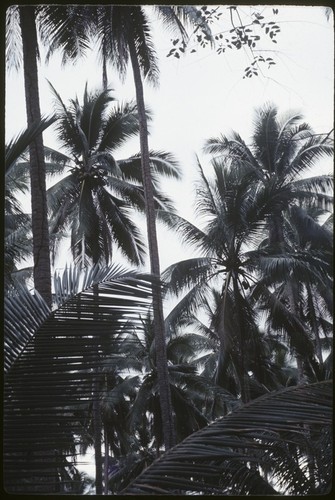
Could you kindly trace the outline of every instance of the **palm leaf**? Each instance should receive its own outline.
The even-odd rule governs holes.
[[[90,47],[89,26],[89,17],[92,9],[88,6],[80,6],[70,5],[66,6],[56,5],[45,5],[40,6],[39,29],[42,42],[48,46],[48,50],[46,56],[46,61],[48,62],[52,54],[60,49],[63,55],[61,64],[65,64],[69,61],[78,59],[84,56]]]
[[[129,210],[124,202],[111,195],[107,190],[100,188],[97,193],[97,198],[99,202],[100,210],[100,220],[106,219],[107,223],[101,232],[104,239],[109,227],[115,243],[121,251],[129,260],[131,262],[139,265],[144,263],[145,250],[145,246],[138,228],[132,221],[128,215]]]
[[[331,158],[333,155],[333,143],[330,139],[327,141],[320,141],[320,139],[317,135],[316,137],[312,136],[308,140],[304,142],[296,153],[294,158],[287,170],[286,177],[287,181],[293,180],[296,175],[303,172],[311,169],[317,164],[318,160],[322,159],[327,156]]]
[[[103,122],[102,133],[97,150],[101,152],[107,151],[112,152],[117,148],[124,144],[124,142],[138,134],[139,128],[138,116],[136,104],[134,101],[130,101],[123,104],[118,104],[109,114]]]
[[[268,309],[270,314],[268,321],[272,328],[280,331],[288,338],[291,349],[292,348],[303,357],[308,357],[313,355],[313,345],[310,333],[307,328],[302,322],[298,316],[289,310],[283,302],[260,281],[254,288],[253,293],[256,297],[260,293],[263,297],[263,307]]]
[[[55,115],[50,117],[42,117],[40,121],[36,122],[13,139],[9,143],[6,147],[5,164],[6,169],[6,173],[9,173],[14,164],[25,151],[28,147],[31,142],[40,134],[53,123],[54,123],[56,119]]]
[[[110,102],[114,101],[114,99],[110,94],[111,90],[107,89],[101,92],[88,93],[86,83],[83,100],[84,104],[82,108],[83,114],[82,112],[81,126],[88,141],[89,149],[92,150],[96,147],[101,134],[101,126],[104,122],[106,110]]]
[[[277,115],[277,107],[271,104],[268,104],[255,111],[256,116],[254,120],[254,124],[253,143],[256,154],[263,168],[268,170],[271,174],[274,170],[275,162],[275,148],[278,138],[279,132],[278,127],[278,123],[276,119]]]
[[[29,292],[27,288],[19,285],[14,293],[5,298],[4,306],[5,308],[4,325],[5,329],[4,348],[4,369],[6,374],[24,350],[27,344],[40,326],[50,314],[50,310],[42,298],[36,291],[34,296]],[[19,309],[21,314],[16,314]]]
[[[164,210],[158,210],[158,215],[161,221],[169,228],[177,231],[181,238],[181,241],[198,247],[202,244],[206,247],[209,246],[206,233],[188,221],[177,214]]]
[[[118,338],[118,333],[126,328],[141,330],[143,326],[139,316],[145,314],[151,301],[151,287],[145,276],[133,274],[123,274],[114,269],[107,273],[105,279],[73,297],[52,313],[43,311],[44,306],[33,298],[24,308],[19,295],[8,300],[5,333],[9,352],[16,341],[15,353],[7,356],[7,372],[5,380],[4,441],[4,459],[6,490],[14,492],[37,492],[52,493],[58,482],[58,470],[65,458],[73,463],[76,452],[74,446],[82,432],[83,424],[87,403],[102,395],[93,391],[95,379],[102,362],[112,348],[113,340]],[[92,274],[86,281],[94,281]]]
[[[327,381],[315,384],[293,387],[265,395],[245,405],[188,437],[182,442],[167,452],[144,471],[122,494],[152,495],[157,494],[259,495],[266,494],[297,494],[302,495],[326,493],[330,491],[331,479],[331,448],[330,431],[332,423],[332,382]]]
[[[22,64],[23,57],[22,50],[22,40],[20,24],[19,10],[18,5],[10,5],[6,10],[6,29],[5,33],[6,39],[6,65],[8,69],[13,68],[18,71]]]
[[[168,177],[172,177],[178,179],[182,176],[177,161],[172,154],[164,151],[157,151],[151,150],[149,153],[150,164],[152,173],[157,173],[162,174]],[[142,182],[141,159],[140,153],[119,161],[120,169],[121,169],[126,179]]]
[[[177,295],[183,290],[193,285],[199,284],[201,285],[210,278],[212,261],[208,258],[194,258],[178,262],[170,266],[162,273],[162,277],[168,286],[168,290]]]
[[[138,62],[144,77],[152,84],[157,84],[159,76],[159,69],[151,33],[150,25],[144,10],[142,6],[129,6],[125,7],[121,7],[125,11],[124,15],[126,19],[126,26],[128,25],[127,37],[133,37],[135,45]]]

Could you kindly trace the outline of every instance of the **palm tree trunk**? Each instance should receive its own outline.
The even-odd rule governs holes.
[[[140,141],[142,173],[146,207],[147,234],[148,238],[149,252],[151,271],[153,278],[153,313],[155,337],[156,355],[156,362],[160,397],[160,401],[165,448],[169,450],[175,443],[175,433],[173,421],[171,398],[168,371],[166,349],[164,320],[162,298],[162,294],[160,282],[160,268],[156,226],[156,220],[153,189],[151,177],[149,155],[147,122],[145,110],[143,87],[141,75],[134,40],[130,35],[129,40],[129,51],[133,72],[136,94],[136,98],[139,116]]]
[[[244,312],[241,306],[240,292],[238,287],[238,283],[237,279],[236,272],[233,271],[232,275],[233,279],[233,286],[235,305],[238,337],[238,341],[239,345],[238,347],[240,359],[240,375],[241,397],[243,403],[246,403],[250,400],[248,386],[247,388],[246,377],[247,375],[245,367],[246,358],[244,343],[246,339],[245,336],[245,329],[243,323]]]
[[[318,359],[321,368],[323,365],[323,358],[321,341],[316,316],[316,311],[313,298],[313,292],[310,285],[306,285],[308,305],[310,313],[310,320],[312,332],[314,333],[315,339],[315,348],[316,356]]]
[[[101,414],[99,392],[99,373],[94,375],[93,388],[93,415],[94,437],[95,461],[95,481],[96,495],[103,495],[103,484],[102,477],[103,479],[102,464],[101,441],[102,424],[101,421]]]
[[[269,233],[269,237],[270,245],[276,246],[277,245],[279,252],[284,253],[285,251],[285,241],[283,225],[283,213],[279,210],[273,214],[271,218],[271,224]],[[293,282],[288,283],[288,296],[290,307],[290,309],[293,314],[297,314],[296,306],[294,297]],[[304,375],[303,360],[300,354],[297,354],[296,357],[298,380],[301,384]]]
[[[103,481],[102,458],[101,445],[102,447],[102,420],[101,415],[100,392],[99,383],[101,379],[101,374],[98,366],[93,370],[95,371],[93,379],[93,425],[94,439],[95,461],[95,481],[96,495],[103,495]],[[98,309],[99,293],[98,285],[94,284],[93,287],[93,295],[96,306]],[[95,336],[95,343],[96,362],[98,365],[99,353],[98,338]],[[94,315],[95,322],[99,320],[98,311]]]
[[[285,241],[283,227],[283,216],[281,210],[279,210],[272,214],[270,221],[269,238],[269,242],[271,246],[277,245],[281,252],[284,252],[285,248]]]
[[[106,92],[108,85],[107,69],[107,65],[106,56],[107,55],[103,54],[103,74],[102,78],[103,84],[103,90],[105,90]]]
[[[105,425],[104,427],[104,494],[107,495],[109,490],[108,485],[108,473],[109,453],[109,447],[107,431]]]
[[[291,281],[287,283],[288,289],[288,296],[290,309],[293,314],[297,315],[297,309],[295,300],[294,287],[294,283]],[[303,382],[304,374],[304,370],[303,359],[301,355],[297,353],[296,356],[297,367],[298,379],[298,383],[302,383]]]
[[[51,275],[47,210],[45,168],[43,138],[42,133],[30,144],[30,169],[31,191],[32,225],[34,269],[34,282],[35,288],[46,301],[50,307],[52,303],[51,286]],[[20,6],[19,9],[23,51],[23,58],[25,93],[27,120],[28,127],[41,119],[39,99],[38,74],[37,63],[38,46],[35,17],[35,8],[32,6]]]

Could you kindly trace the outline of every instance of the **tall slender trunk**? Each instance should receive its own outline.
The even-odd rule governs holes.
[[[45,168],[43,138],[41,133],[30,145],[30,170],[31,192],[32,225],[34,270],[33,274],[35,288],[42,296],[50,307],[52,303],[51,286],[51,275],[47,210]],[[27,122],[28,126],[41,119],[39,99],[38,74],[37,61],[38,47],[34,6],[19,6],[23,53],[23,59],[25,94],[26,104]]]
[[[96,365],[94,369],[93,386],[93,423],[95,460],[95,483],[96,495],[103,495],[103,479],[102,456],[101,445],[102,447],[102,423],[100,397],[100,389],[101,373],[99,367],[99,340],[96,335],[94,338],[95,343]],[[94,284],[93,287],[93,295],[96,308],[98,308],[99,298],[99,290],[98,285]],[[99,319],[99,313],[95,311],[93,318],[96,323]]]
[[[318,324],[316,316],[316,311],[314,302],[313,297],[313,291],[310,285],[308,284],[306,285],[307,291],[307,295],[308,305],[310,313],[310,319],[311,329],[314,334],[315,338],[315,352],[319,362],[320,366],[323,367],[323,360],[322,347]]]
[[[95,483],[96,495],[103,495],[103,473],[102,464],[101,441],[102,425],[101,418],[100,397],[99,386],[100,374],[97,368],[95,372],[93,383],[93,416],[94,438],[95,462]]]
[[[246,359],[245,348],[244,343],[246,339],[245,336],[245,328],[243,323],[244,312],[241,306],[241,300],[236,273],[234,270],[232,274],[233,278],[233,286],[235,306],[238,337],[238,347],[240,358],[240,374],[241,398],[243,403],[247,403],[250,399],[249,390],[248,384],[246,382],[246,378],[247,374],[245,366]]]
[[[151,271],[153,278],[153,315],[155,336],[156,356],[156,363],[160,398],[160,402],[165,448],[169,450],[175,443],[175,431],[174,427],[172,409],[166,350],[164,316],[163,313],[162,294],[160,280],[160,268],[156,226],[156,218],[154,202],[154,196],[151,176],[149,155],[147,122],[145,110],[143,87],[141,75],[134,40],[130,35],[129,40],[129,50],[133,72],[136,94],[136,98],[139,116],[139,124],[142,172],[146,209],[147,230]]]
[[[270,245],[277,245],[282,253],[284,252],[285,248],[285,241],[283,227],[283,216],[281,210],[277,210],[279,211],[274,212],[270,219],[269,240]]]
[[[285,253],[285,244],[283,215],[281,211],[277,210],[271,217],[271,222],[269,234],[269,239],[270,245],[277,246],[280,253]],[[291,312],[297,316],[297,311],[294,296],[293,284],[288,282],[288,296],[290,307]],[[304,372],[302,355],[298,354],[296,356],[298,378],[299,383],[303,380]]]
[[[102,77],[103,85],[103,90],[105,90],[106,92],[108,85],[107,66],[106,56],[104,52],[103,57],[103,73]]]
[[[294,283],[290,280],[287,284],[288,288],[288,296],[290,309],[293,314],[297,316],[298,316],[297,305],[296,307],[294,288]],[[298,379],[298,383],[302,383],[304,378],[304,367],[303,358],[298,352],[296,355],[297,369]]]
[[[108,495],[109,488],[108,481],[108,474],[109,454],[109,447],[107,430],[105,426],[104,427],[104,495]]]

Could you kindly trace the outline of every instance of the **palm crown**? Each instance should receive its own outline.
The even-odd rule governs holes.
[[[331,157],[333,150],[332,140],[327,136],[316,135],[308,124],[302,122],[302,114],[294,113],[279,117],[276,106],[269,104],[257,110],[254,125],[254,130],[251,146],[247,145],[237,132],[232,132],[231,137],[223,136],[209,139],[205,146],[205,151],[226,160],[227,168],[242,169],[247,165],[254,171],[254,181],[260,184],[266,193],[268,206],[269,239],[271,243],[283,243],[282,213],[285,208],[297,202],[309,202],[317,200],[331,200],[328,191],[334,181],[331,175],[325,175],[306,178],[308,172],[320,158],[327,156]]]
[[[135,103],[129,102],[119,105],[107,90],[101,92],[89,93],[86,86],[82,104],[76,99],[70,101],[68,108],[54,89],[58,108],[58,121],[57,126],[58,138],[68,155],[63,155],[49,150],[49,156],[67,164],[69,168],[68,175],[52,186],[48,191],[52,231],[57,232],[70,223],[73,255],[77,259],[82,259],[84,254],[95,262],[103,259],[107,264],[112,255],[112,242],[114,241],[128,259],[135,264],[144,264],[145,247],[138,229],[129,216],[129,207],[133,207],[137,210],[144,211],[144,197],[141,182],[140,161],[139,154],[127,159],[116,161],[114,151],[130,138],[138,133],[138,118]],[[151,152],[150,157],[155,183],[155,201],[157,206],[172,209],[171,201],[159,191],[159,184],[155,172],[179,177],[177,166],[173,156],[163,152]]]

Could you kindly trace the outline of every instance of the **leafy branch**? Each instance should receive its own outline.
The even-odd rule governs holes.
[[[248,23],[243,22],[239,9],[235,6],[228,6],[231,27],[229,31],[223,30],[213,35],[210,33],[209,28],[215,21],[220,21],[225,12],[219,11],[220,5],[213,8],[204,6],[199,9],[198,13],[199,21],[189,39],[188,43],[184,40],[177,38],[171,40],[173,46],[168,53],[167,57],[173,56],[179,59],[182,55],[186,53],[188,46],[191,46],[190,53],[198,52],[196,46],[205,48],[215,43],[215,50],[218,55],[224,54],[228,50],[238,50],[245,48],[249,50],[252,57],[252,61],[249,66],[244,69],[244,78],[248,78],[258,75],[260,68],[259,63],[267,65],[267,69],[276,64],[275,60],[270,57],[265,58],[260,55],[255,56],[253,49],[263,50],[258,45],[264,41],[264,36],[269,38],[272,43],[277,43],[277,37],[281,30],[279,25],[274,21],[267,21],[261,13],[254,11],[251,14],[252,21]],[[273,15],[278,15],[278,9],[272,9]]]

